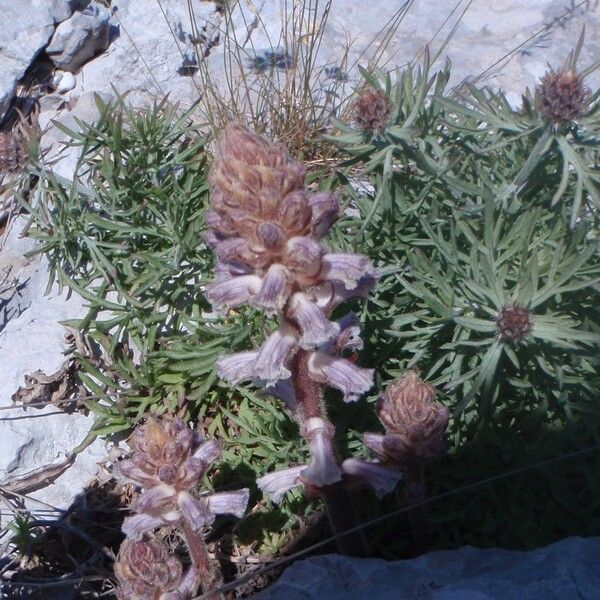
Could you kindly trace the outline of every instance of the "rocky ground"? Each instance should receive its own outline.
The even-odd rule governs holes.
[[[223,85],[226,78],[261,77],[269,69],[284,71],[288,61],[281,35],[284,0],[255,0],[231,4],[231,13],[224,11],[220,2],[194,0],[192,17],[183,0],[114,0],[105,3],[85,0],[0,0],[0,121],[16,100],[23,106],[39,101],[42,145],[57,174],[72,178],[76,156],[62,147],[65,136],[55,123],[76,127],[76,120],[93,121],[97,114],[94,93],[108,98],[116,92],[129,94],[130,102],[142,104],[168,93],[172,100],[189,107],[203,92],[204,72],[210,72],[213,85]],[[387,68],[404,65],[428,45],[434,55],[448,34],[456,28],[439,61],[448,56],[453,62],[453,85],[469,79],[503,88],[516,106],[524,86],[533,86],[549,65],[559,67],[586,25],[586,40],[579,63],[584,68],[600,57],[600,8],[598,0],[579,2],[560,0],[462,0],[445,3],[434,0],[363,2],[356,0],[333,0],[317,64],[328,67],[322,74],[324,90],[329,79],[346,78],[349,91],[357,80],[356,64],[365,64],[378,54],[379,45],[401,7],[406,6],[404,17],[378,61]],[[65,330],[58,321],[79,316],[82,301],[53,289],[45,295],[48,274],[44,259],[24,257],[34,243],[20,235],[25,222],[17,217],[0,237],[0,410],[14,406],[12,398],[26,376],[38,370],[50,375],[62,366]],[[1,411],[0,460],[0,487],[38,468],[54,464],[64,472],[53,484],[31,492],[30,508],[41,515],[69,505],[96,471],[107,450],[99,440],[82,452],[68,469],[63,463],[88,432],[92,417],[65,413],[52,406],[24,411],[19,407]],[[236,43],[243,61],[232,72],[226,68],[228,55]],[[592,87],[600,82],[596,73],[587,80]]]

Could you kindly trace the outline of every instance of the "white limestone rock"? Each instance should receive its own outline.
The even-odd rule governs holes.
[[[54,7],[45,0],[0,0],[0,121],[2,120],[15,93],[16,85],[37,55],[43,50],[54,30],[54,17],[51,9]]]
[[[94,2],[90,4],[80,12],[75,12],[72,17],[61,23],[57,28],[46,51],[51,61],[59,68],[66,71],[75,72],[86,62],[96,54],[105,50],[109,46],[110,32],[110,10],[103,6]]]
[[[596,599],[600,597],[600,538],[585,538],[573,537],[555,543],[547,547],[525,552],[494,549],[480,549],[469,546],[454,550],[432,552],[411,560],[388,562],[377,559],[356,559],[333,554],[311,558],[294,564],[286,570],[279,580],[262,592],[253,596],[253,600],[360,600],[367,598],[382,600],[499,600]]]

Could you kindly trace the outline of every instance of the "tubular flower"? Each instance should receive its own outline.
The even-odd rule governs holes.
[[[176,557],[170,554],[165,544],[157,538],[153,537],[137,541],[125,540],[121,546],[114,568],[115,574],[120,584],[116,591],[117,599],[122,600],[186,600],[192,597],[193,588],[187,583],[194,578],[192,572],[184,577],[182,565]]]
[[[130,459],[121,461],[117,467],[123,481],[139,485],[144,488],[133,508],[137,514],[124,520],[123,531],[128,537],[139,539],[145,532],[164,525],[174,525],[185,519],[195,530],[213,522],[216,514],[232,514],[241,518],[245,510],[249,494],[248,489],[226,494],[217,494],[197,498],[191,492],[210,465],[220,454],[219,445],[214,440],[204,441],[199,434],[190,430],[180,419],[159,421],[151,418],[147,423],[137,428],[128,441],[133,453]]]
[[[385,461],[394,464],[404,465],[410,462],[425,462],[443,455],[446,448],[444,434],[449,418],[448,408],[434,401],[435,393],[433,386],[422,381],[416,372],[408,371],[403,377],[388,386],[377,407],[378,416],[386,431],[386,435],[368,434],[363,435],[363,442]]]

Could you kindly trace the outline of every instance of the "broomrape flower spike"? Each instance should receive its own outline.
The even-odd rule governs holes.
[[[360,367],[346,357],[346,353],[362,347],[357,324],[351,315],[337,321],[330,320],[331,311],[345,299],[366,296],[376,283],[377,273],[366,256],[329,252],[321,240],[339,216],[338,202],[331,193],[322,192],[309,196],[304,187],[305,167],[288,154],[284,147],[254,134],[236,122],[227,127],[217,145],[216,157],[210,172],[211,207],[206,216],[208,231],[205,238],[216,252],[215,281],[206,288],[206,295],[216,310],[226,311],[234,306],[251,305],[279,319],[279,326],[257,349],[220,357],[216,365],[219,376],[234,386],[242,382],[252,382],[265,388],[265,392],[282,399],[299,426],[310,452],[309,464],[266,475],[257,482],[274,501],[280,501],[286,491],[298,485],[303,485],[338,506],[345,502],[338,489],[345,475],[333,445],[334,427],[328,420],[322,398],[322,386],[326,385],[341,391],[345,402],[355,402],[373,386],[373,370]],[[336,530],[348,529],[356,523],[332,523]],[[342,511],[332,510],[328,511],[333,522]]]
[[[386,431],[385,435],[368,433],[363,436],[364,443],[382,460],[386,463],[404,466],[413,462],[424,463],[442,456],[446,450],[444,435],[449,419],[449,411],[447,407],[435,402],[435,388],[431,385],[423,382],[415,371],[408,371],[404,376],[389,385],[377,405],[377,414]]]
[[[125,482],[140,486],[144,489],[134,505],[136,515],[126,518],[123,524],[123,531],[130,539],[140,539],[144,533],[164,525],[175,525],[185,520],[195,531],[212,523],[217,514],[232,514],[240,518],[245,510],[250,492],[246,488],[237,492],[214,494],[198,498],[192,494],[192,490],[207,471],[211,464],[220,454],[219,444],[213,440],[205,441],[198,433],[190,430],[181,419],[159,421],[153,418],[135,430],[128,442],[133,451],[131,458],[120,462],[117,469]]]
[[[290,363],[298,351],[311,351],[310,376],[316,381],[342,390],[345,401],[355,401],[372,386],[372,371],[358,367],[328,348],[340,333],[340,325],[329,320],[328,315],[335,305],[346,298],[362,295],[375,284],[375,271],[368,259],[362,255],[329,253],[320,241],[338,217],[339,207],[334,195],[322,192],[309,197],[304,189],[305,167],[288,154],[284,147],[255,135],[239,124],[235,123],[227,127],[218,145],[216,158],[210,173],[212,204],[206,218],[209,229],[205,239],[214,247],[218,260],[216,281],[207,287],[206,295],[218,311],[248,303],[282,319],[280,327],[268,337],[262,347],[254,351],[221,357],[217,364],[218,374],[233,385],[246,381],[257,381],[271,387],[291,377]],[[329,290],[329,299],[323,304],[325,289]]]
[[[212,592],[219,586],[219,577],[212,571],[201,528],[212,523],[218,514],[230,514],[241,517],[245,511],[249,496],[249,489],[197,497],[192,491],[220,453],[219,445],[213,440],[205,440],[200,434],[189,429],[181,419],[158,419],[151,416],[146,423],[136,428],[128,441],[132,454],[130,458],[122,461],[115,467],[116,475],[124,482],[143,487],[142,492],[132,507],[136,514],[125,519],[122,528],[126,536],[115,565],[115,573],[120,583],[117,594],[121,600],[189,600],[194,596],[201,583],[205,592]],[[163,543],[153,536],[153,530],[165,526],[180,528],[193,563],[184,576],[180,562],[170,555]]]

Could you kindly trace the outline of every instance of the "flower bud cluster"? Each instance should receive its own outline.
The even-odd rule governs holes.
[[[211,464],[220,454],[219,444],[213,440],[204,441],[198,433],[190,430],[181,419],[159,421],[151,418],[146,423],[135,430],[128,442],[133,451],[131,458],[120,462],[117,467],[123,481],[141,486],[143,490],[133,508],[137,514],[124,520],[123,531],[131,539],[138,539],[146,532],[165,525],[176,525],[184,519],[195,530],[213,522],[216,514],[232,514],[241,518],[245,510],[249,494],[247,489],[226,493],[214,494],[198,498],[191,493]]]
[[[583,114],[586,110],[590,91],[584,84],[581,76],[573,69],[557,71],[551,71],[545,74],[537,88],[535,96],[537,105],[544,118],[551,123],[558,125],[572,121]]]
[[[377,408],[378,416],[386,431],[384,435],[368,433],[363,436],[363,442],[385,463],[405,466],[410,463],[425,463],[443,455],[446,450],[444,435],[449,419],[449,411],[447,407],[435,402],[435,388],[421,380],[415,371],[408,371],[405,375],[388,386],[378,404]]]
[[[194,594],[192,569],[184,576],[182,564],[175,556],[171,555],[165,543],[155,536],[136,541],[126,539],[120,549],[119,555],[114,567],[115,574],[120,583],[117,593],[118,600],[186,600]]]

